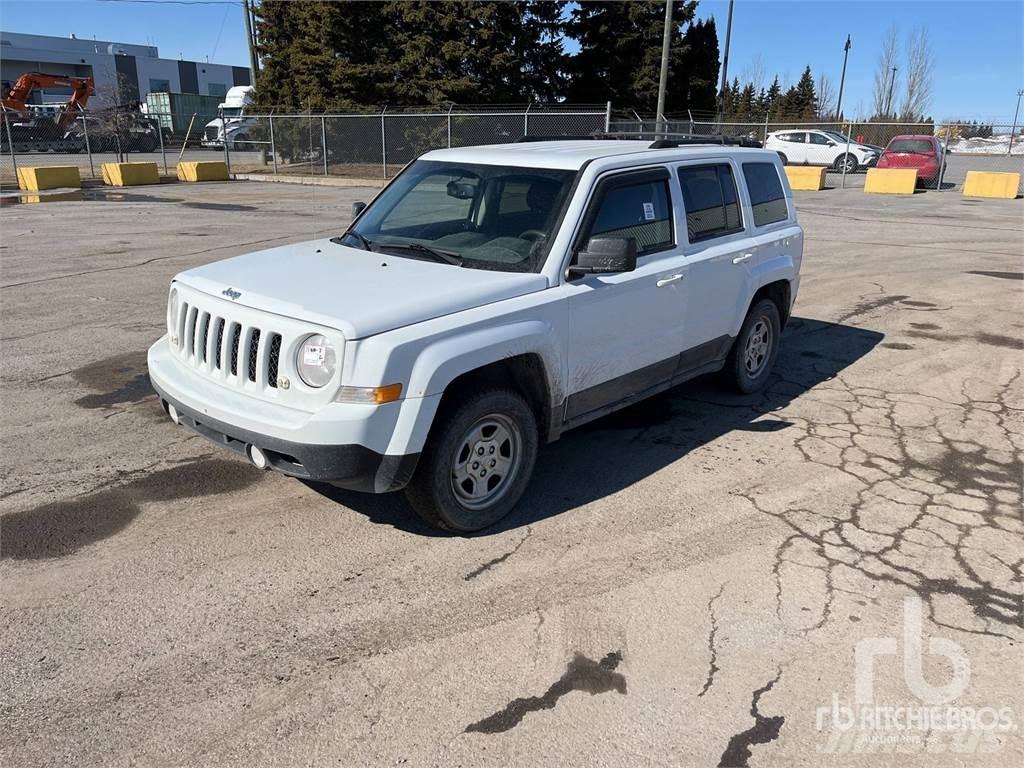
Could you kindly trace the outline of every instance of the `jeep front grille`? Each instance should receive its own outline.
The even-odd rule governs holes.
[[[177,350],[192,366],[226,377],[241,377],[260,386],[277,387],[282,335],[274,331],[265,336],[262,329],[219,316],[187,302],[181,306],[178,319]],[[269,345],[264,344],[263,339],[269,339]],[[240,360],[244,361],[240,371]]]
[[[287,403],[290,407],[311,412],[331,400],[337,390],[333,385],[314,389],[303,385],[295,370],[295,355],[303,340],[314,334],[328,335],[342,361],[345,341],[340,331],[285,316],[265,312],[231,300],[226,300],[179,283],[177,287],[179,302],[176,315],[171,322],[170,344],[179,363],[209,381],[263,400]]]

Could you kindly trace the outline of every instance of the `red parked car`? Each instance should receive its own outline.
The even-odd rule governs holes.
[[[917,180],[920,185],[935,186],[939,179],[941,169],[945,161],[942,147],[936,138],[930,135],[899,135],[890,140],[877,162],[877,168],[913,168],[918,170]]]

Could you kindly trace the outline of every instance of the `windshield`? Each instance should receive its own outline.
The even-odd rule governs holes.
[[[849,141],[851,143],[858,143],[853,141],[852,141],[846,136],[840,133],[833,131],[826,130],[822,132],[841,143],[845,144]]]
[[[933,154],[934,148],[931,142],[926,139],[898,139],[892,141],[887,148],[887,152],[902,153]]]
[[[234,117],[242,115],[242,108],[238,107],[223,107],[221,110],[224,117]]]
[[[398,256],[447,262],[469,268],[516,272],[537,272],[542,267],[576,172],[566,170],[512,167],[421,160],[416,161],[383,191],[341,240],[348,245],[393,253]]]

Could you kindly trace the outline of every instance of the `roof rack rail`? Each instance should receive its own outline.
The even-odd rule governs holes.
[[[650,139],[652,134],[656,137],[660,135],[662,138],[655,138],[648,148],[653,149],[663,149],[694,145],[714,145],[737,146],[753,148],[762,148],[762,143],[756,140],[744,137],[731,137],[720,134],[700,135],[696,134],[654,131],[636,131],[634,132],[618,132],[596,133],[594,138],[645,140]]]
[[[589,140],[597,137],[592,135],[578,135],[574,136],[558,135],[531,135],[527,134],[517,139],[514,143],[544,142],[549,141],[566,141]]]

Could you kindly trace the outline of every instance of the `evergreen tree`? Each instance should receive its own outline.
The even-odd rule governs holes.
[[[814,80],[810,66],[807,66],[797,84],[787,92],[787,113],[792,119],[807,120],[813,120],[817,112],[817,98]]]
[[[714,18],[696,21],[688,26],[682,36],[681,45],[681,55],[673,59],[674,67],[670,72],[667,93],[668,109],[675,113],[683,113],[690,109],[695,113],[713,113],[716,109],[716,95],[720,69],[718,40]]]
[[[778,76],[776,75],[771,85],[766,92],[765,103],[765,110],[774,118],[778,118],[782,110],[782,100],[783,96]]]
[[[756,96],[754,86],[751,81],[742,90],[739,94],[736,107],[736,119],[739,121],[749,121],[754,117]]]
[[[567,62],[570,79],[568,90],[569,100],[581,103],[601,103],[610,100],[617,105],[626,106],[650,113],[656,111],[664,20],[665,3],[652,0],[601,2],[585,0],[576,4],[564,32],[579,43],[580,51]],[[680,76],[685,52],[681,29],[693,19],[696,2],[673,0],[674,28],[670,59],[670,72]],[[681,84],[670,79],[669,92],[679,92]],[[676,112],[681,105],[669,103],[669,109]]]

